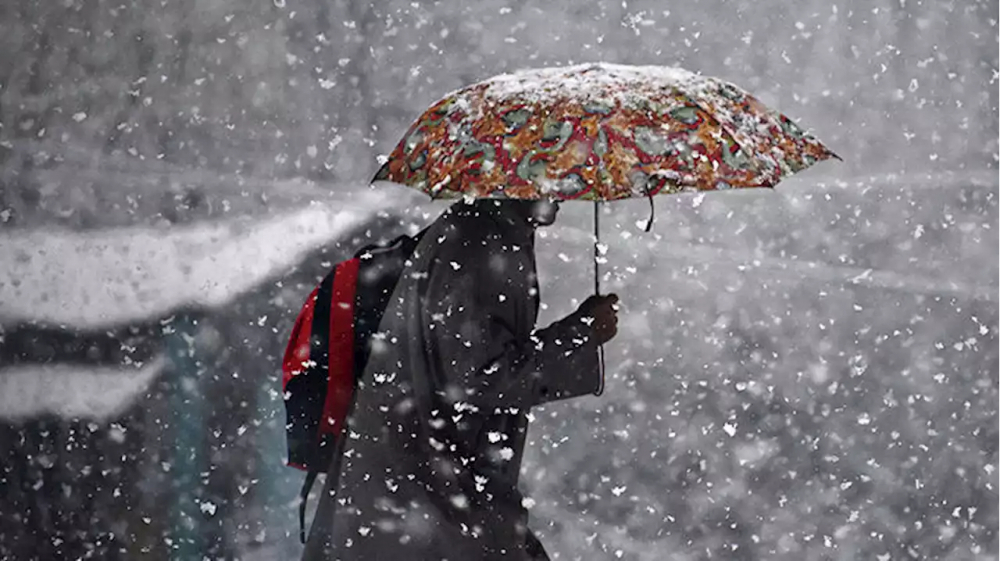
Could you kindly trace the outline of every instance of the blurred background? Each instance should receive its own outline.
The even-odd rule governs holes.
[[[156,0],[3,1],[0,10],[0,241],[0,559],[278,559],[298,556],[296,498],[302,474],[286,466],[279,360],[298,308],[330,266],[364,244],[421,227],[445,208],[397,187],[367,185],[378,165],[425,106],[465,84],[518,68],[591,62],[676,65],[735,82],[802,124],[845,160],[820,164],[772,190],[659,198],[653,233],[643,233],[646,201],[606,204],[604,284],[624,297],[620,335],[606,348],[610,377],[605,395],[535,409],[521,485],[533,501],[531,521],[554,559],[994,560],[998,558],[998,88],[997,1],[801,0],[412,2]],[[570,311],[589,292],[591,207],[566,204],[557,225],[538,234],[544,324]]]

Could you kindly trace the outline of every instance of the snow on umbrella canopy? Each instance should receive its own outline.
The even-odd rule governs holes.
[[[536,69],[501,75],[454,92],[427,109],[405,135],[374,178],[417,188],[435,198],[485,198],[613,200],[685,191],[774,186],[784,177],[836,155],[785,116],[764,106],[758,99],[732,84],[677,68],[602,64],[588,64],[567,67]]]

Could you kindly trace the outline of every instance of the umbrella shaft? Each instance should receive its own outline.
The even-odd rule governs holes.
[[[600,240],[599,217],[600,205],[600,201],[595,199],[594,204],[593,222],[594,220],[594,295],[600,295],[599,267],[600,248],[599,250]]]
[[[599,263],[600,251],[600,230],[599,225],[600,201],[595,199],[594,204],[594,291],[595,295],[600,295]],[[603,344],[598,347],[600,385],[594,393],[598,397],[603,393],[605,384],[605,365]]]

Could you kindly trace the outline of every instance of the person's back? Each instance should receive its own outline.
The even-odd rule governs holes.
[[[614,334],[607,315],[614,297],[592,299],[575,314],[543,330],[533,331],[539,302],[534,259],[534,230],[521,205],[491,201],[455,205],[428,229],[395,290],[359,389],[344,449],[339,481],[331,477],[321,501],[303,559],[389,559],[396,553],[403,559],[546,559],[544,552],[527,530],[527,516],[517,484],[530,406],[553,400],[585,395],[599,388],[596,345]],[[597,335],[590,317],[602,317],[602,329]]]

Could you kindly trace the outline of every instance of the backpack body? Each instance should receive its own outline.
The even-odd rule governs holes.
[[[282,384],[286,413],[286,433],[288,445],[288,465],[311,473],[327,471],[339,447],[338,443],[352,405],[356,384],[362,375],[371,351],[371,342],[398,281],[423,232],[415,236],[401,236],[384,246],[366,246],[351,259],[337,263],[307,299],[296,320],[282,362]]]

